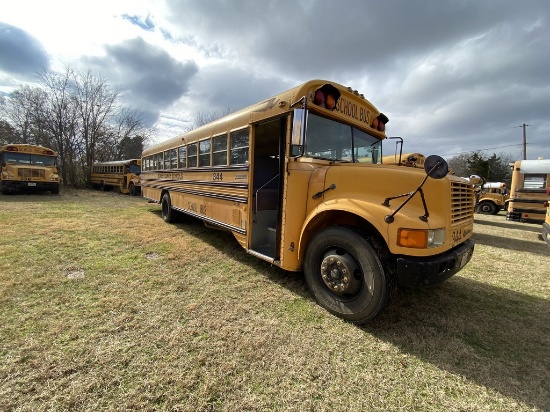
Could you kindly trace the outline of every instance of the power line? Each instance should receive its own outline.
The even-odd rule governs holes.
[[[500,148],[511,147],[518,147],[523,145],[521,144],[515,144],[511,145],[507,145],[494,147],[490,148],[478,149],[471,150],[460,152],[443,155],[446,156],[451,156],[460,154],[476,152],[479,151],[492,150]]]

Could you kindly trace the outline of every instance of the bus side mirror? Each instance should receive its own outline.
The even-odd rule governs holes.
[[[448,163],[441,157],[437,155],[430,155],[425,159],[424,168],[428,176],[434,179],[441,179],[445,177],[449,172]]]
[[[298,157],[304,155],[304,149],[306,130],[307,110],[303,109],[294,109],[293,123],[292,128],[292,133],[289,157]]]

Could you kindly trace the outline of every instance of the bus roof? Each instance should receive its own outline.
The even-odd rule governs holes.
[[[25,144],[9,144],[2,147],[0,151],[13,152],[17,152],[33,154],[38,154],[48,156],[57,156],[57,154],[54,150],[41,146],[37,145]]]
[[[544,174],[550,174],[550,159],[540,159],[538,160],[518,160],[515,164],[514,169],[520,171],[520,173],[524,173],[533,174],[537,173]]]
[[[177,136],[144,150],[142,156],[173,148],[184,143],[194,142],[200,139],[225,133],[247,127],[250,123],[256,123],[290,111],[294,107],[299,108],[301,99],[305,97],[308,103],[308,109],[321,113],[328,113],[328,110],[314,104],[313,99],[314,92],[327,84],[336,88],[341,95],[336,109],[329,113],[360,128],[382,140],[386,137],[384,131],[379,131],[371,125],[372,119],[377,118],[381,113],[363,95],[349,87],[325,80],[311,80],[279,94],[190,131]]]
[[[506,183],[500,182],[487,182],[482,185],[482,187],[488,189],[493,189],[502,188],[505,184]]]
[[[93,164],[94,166],[101,165],[106,165],[110,166],[123,165],[129,164],[133,162],[136,164],[141,164],[141,159],[129,159],[127,160],[110,161],[104,162],[94,162]]]

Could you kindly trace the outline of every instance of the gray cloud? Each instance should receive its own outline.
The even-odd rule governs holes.
[[[49,57],[39,41],[24,31],[18,28],[8,24],[0,22],[0,70],[19,76],[23,78],[28,78],[33,75],[38,71],[49,66]]]
[[[201,104],[195,109],[214,108],[221,109],[230,108],[238,110],[263,100],[271,96],[276,89],[279,92],[294,86],[294,84],[289,84],[277,78],[267,78],[223,65],[217,65],[202,70],[193,81],[192,89],[201,93],[195,92],[194,97]]]
[[[141,38],[136,38],[114,45],[105,46],[107,57],[87,57],[86,61],[101,71],[103,75],[110,79],[124,92],[123,96],[128,103],[140,110],[149,113],[147,117],[157,119],[160,111],[175,102],[188,91],[190,81],[198,73],[198,66],[193,61],[181,62],[173,58],[164,50],[146,42]]]

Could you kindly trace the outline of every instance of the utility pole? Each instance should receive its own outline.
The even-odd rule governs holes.
[[[527,146],[526,139],[526,127],[530,125],[528,125],[524,123],[522,126],[523,130],[523,160],[525,160],[527,159],[526,152],[526,144]]]

